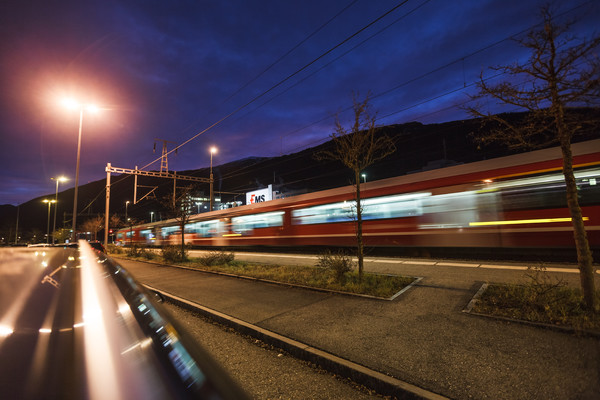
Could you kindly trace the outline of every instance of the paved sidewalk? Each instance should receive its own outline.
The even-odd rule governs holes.
[[[119,260],[140,282],[198,304],[217,316],[224,314],[243,327],[273,335],[285,341],[314,349],[364,367],[366,372],[379,371],[378,380],[391,375],[391,385],[406,382],[406,394],[434,398],[438,395],[458,399],[600,399],[600,340],[523,325],[510,323],[469,315],[461,312],[484,281],[516,281],[523,274],[514,271],[469,269],[447,267],[442,269],[419,265],[394,266],[393,273],[424,277],[420,283],[393,301],[376,300],[331,294],[227,277],[148,263]]]

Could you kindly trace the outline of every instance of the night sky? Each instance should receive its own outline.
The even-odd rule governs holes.
[[[154,138],[171,141],[169,149],[203,132],[169,157],[169,169],[178,171],[209,166],[209,146],[217,146],[214,165],[252,156],[275,156],[295,152],[324,142],[333,130],[335,114],[347,119],[353,92],[373,94],[372,105],[378,113],[378,125],[412,122],[433,123],[468,118],[461,106],[467,101],[481,72],[492,76],[489,66],[527,61],[528,53],[509,38],[529,30],[541,21],[539,9],[546,1],[528,0],[459,0],[455,1],[321,0],[136,1],[92,0],[81,1],[23,0],[2,2],[0,8],[0,154],[2,161],[0,181],[0,204],[20,204],[38,196],[54,194],[55,184],[50,178],[62,175],[72,178],[60,190],[74,185],[79,112],[62,107],[61,99],[71,96],[103,108],[97,115],[84,112],[80,184],[104,178],[106,163],[125,168],[143,167],[160,157],[161,143],[156,144],[157,152],[153,154]],[[574,21],[572,33],[583,38],[597,32],[600,10],[599,1],[557,1],[558,21]],[[517,111],[490,103],[495,111]],[[160,169],[159,161],[145,169]]]

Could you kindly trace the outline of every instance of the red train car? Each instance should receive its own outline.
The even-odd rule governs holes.
[[[567,206],[560,148],[553,148],[417,173],[361,184],[364,242],[367,247],[395,249],[560,249],[574,249],[573,229]],[[236,247],[259,246],[289,247],[312,246],[343,247],[355,245],[355,217],[354,186],[337,188],[192,216],[185,229],[185,242],[196,246],[215,247]],[[600,139],[572,145],[580,205],[582,209],[591,248],[600,248]],[[126,244],[132,243],[158,245],[182,243],[177,221],[167,220],[119,230],[116,241]]]

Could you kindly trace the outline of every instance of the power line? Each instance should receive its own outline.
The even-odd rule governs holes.
[[[354,0],[340,11],[298,43],[289,50],[275,61],[268,66],[257,75],[237,90],[223,101],[222,103],[225,103],[248,86],[259,78],[273,67],[280,62],[324,28],[348,9],[355,4],[359,0]]]
[[[267,90],[258,95],[243,105],[239,107],[208,127],[168,152],[167,155],[180,148],[221,123],[264,96],[301,72],[347,42],[367,29],[408,2],[408,0],[404,0],[399,4],[393,7],[375,19],[322,54],[271,87]],[[140,168],[143,169],[160,160],[162,158],[159,158]]]

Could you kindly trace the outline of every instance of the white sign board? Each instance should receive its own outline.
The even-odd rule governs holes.
[[[269,185],[267,189],[262,189],[246,193],[246,204],[248,205],[272,200],[273,191],[272,190],[272,185]]]

